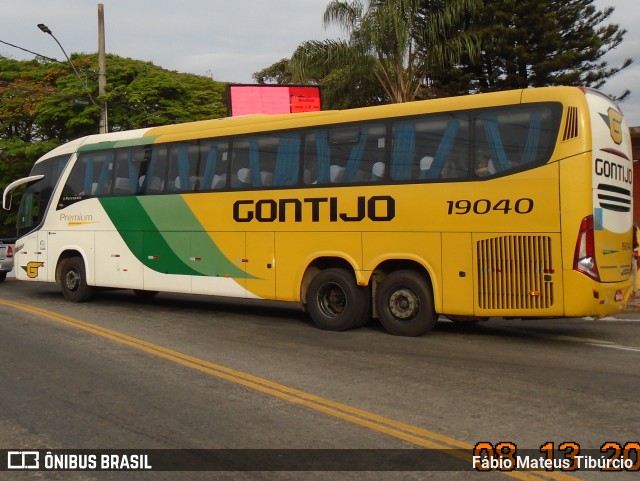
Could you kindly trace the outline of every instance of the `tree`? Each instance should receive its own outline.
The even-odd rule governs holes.
[[[39,61],[21,62],[0,57],[0,139],[19,139],[26,142],[37,140],[37,122],[36,117],[41,104],[47,96],[51,94],[54,89],[46,77],[46,70]]]
[[[67,64],[43,60],[19,61],[0,57],[0,140],[18,137],[26,141],[36,141],[54,139],[62,142],[98,132],[99,116],[99,107],[92,104],[82,84]],[[221,117],[226,115],[226,84],[205,77],[165,70],[150,63],[109,55],[107,55],[108,78],[106,99],[109,107],[110,131],[118,131],[136,128]],[[83,55],[71,56],[76,68],[92,88],[91,95],[97,100],[97,55]]]
[[[631,64],[632,60],[627,58],[620,67],[610,67],[603,58],[606,53],[620,45],[626,31],[615,24],[604,24],[613,11],[612,7],[599,11],[593,6],[593,0],[484,0],[484,6],[475,20],[477,27],[482,33],[482,54],[475,59],[465,58],[461,64],[451,64],[449,70],[441,73],[438,84],[450,94],[455,94],[554,85],[579,85],[600,88],[614,75]],[[628,90],[617,96],[621,99],[629,95]]]
[[[0,56],[0,190],[16,179],[27,176],[35,160],[43,154],[64,142],[99,132],[99,107],[92,104],[82,84],[68,65],[41,58],[28,61],[19,61]],[[107,59],[108,79],[106,99],[109,107],[110,131],[116,131],[226,116],[226,84],[204,77],[165,70],[150,63],[109,55]],[[70,59],[92,90],[91,95],[97,100],[97,55],[74,55]],[[2,214],[0,222],[0,237],[15,235],[15,214]],[[14,197],[14,205],[20,201],[19,194]]]
[[[292,83],[292,76],[290,59],[284,58],[260,71],[253,74],[252,76],[255,81],[260,84],[274,83],[277,84],[288,84]]]
[[[376,67],[375,58],[368,56],[362,56],[357,46],[342,41],[326,40],[324,41],[309,41],[304,43],[296,49],[291,60],[294,82],[301,83],[315,83],[322,87],[324,108],[331,109],[340,109],[376,105],[390,102],[382,85],[373,72]]]
[[[107,99],[109,107],[110,128],[115,131],[223,117],[227,115],[226,94],[226,84],[214,81],[208,77],[181,73],[165,70],[150,63],[108,55],[107,62],[108,68]]]
[[[414,100],[423,88],[429,71],[441,66],[459,62],[464,52],[472,56],[478,51],[477,38],[464,30],[465,20],[480,4],[480,0],[439,0],[427,2],[416,0],[333,0],[327,7],[324,14],[324,25],[336,24],[344,29],[350,38],[346,41],[334,40],[305,42],[294,52],[291,65],[294,81],[318,77],[318,71],[325,73],[324,80],[333,72],[340,71],[344,74],[342,78],[360,78],[375,77],[383,90],[384,96],[380,101],[402,102]]]

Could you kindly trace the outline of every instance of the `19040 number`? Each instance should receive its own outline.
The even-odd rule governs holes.
[[[448,209],[448,215],[463,215],[471,213],[482,215],[487,214],[493,211],[499,211],[506,215],[512,212],[519,214],[529,214],[534,209],[534,201],[530,198],[520,198],[515,200],[507,199],[502,199],[496,202],[486,199],[480,199],[473,201],[465,199],[447,201]]]

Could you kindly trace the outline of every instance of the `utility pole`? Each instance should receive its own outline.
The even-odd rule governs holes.
[[[104,9],[103,4],[98,4],[98,56],[99,66],[98,91],[100,106],[100,126],[99,133],[108,133],[108,114],[107,103],[104,97],[106,93],[106,69],[105,46],[104,15]]]

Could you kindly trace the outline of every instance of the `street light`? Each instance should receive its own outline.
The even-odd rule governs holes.
[[[73,70],[87,94],[91,101],[93,105],[97,105],[90,92],[86,83],[82,79],[82,78],[78,72],[61,44],[58,40],[53,34],[51,30],[44,24],[41,23],[37,25],[40,30],[44,33],[49,34],[56,42],[59,46],[66,58],[69,64]]]

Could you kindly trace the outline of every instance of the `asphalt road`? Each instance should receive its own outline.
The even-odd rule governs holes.
[[[278,303],[230,301],[218,298],[166,295],[143,301],[127,291],[102,292],[90,303],[76,304],[65,302],[55,285],[23,283],[9,278],[0,288],[0,449],[211,449],[223,454],[229,449],[335,450],[334,455],[353,448],[376,456],[376,449],[458,448],[468,453],[477,442],[512,442],[520,452],[535,453],[543,444],[573,442],[585,453],[606,443],[640,442],[640,316],[633,313],[603,320],[557,319],[540,321],[494,320],[481,324],[461,325],[442,320],[432,333],[416,339],[390,336],[377,324],[341,334],[317,330],[298,308]],[[232,480],[421,479],[602,479],[603,473],[590,471],[514,473],[424,472],[362,472],[334,472],[273,471],[116,473],[112,472],[0,472],[0,479],[228,479]],[[607,479],[637,479],[638,473],[609,473]]]

